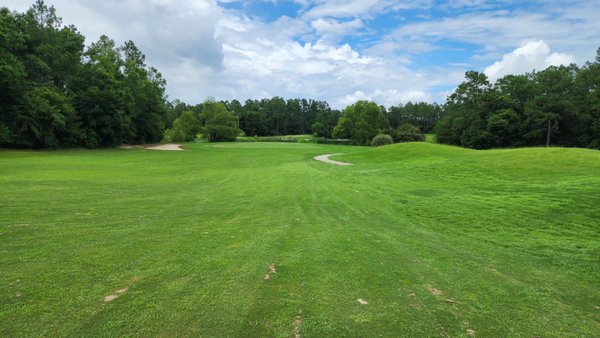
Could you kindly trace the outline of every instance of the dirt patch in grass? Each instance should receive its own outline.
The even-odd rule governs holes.
[[[274,263],[273,263],[268,266],[268,270],[269,270],[267,274],[265,275],[264,279],[267,280],[271,279],[272,275],[276,273],[276,267]]]
[[[471,329],[467,329],[466,332],[469,336],[474,337],[476,333],[475,330]]]
[[[119,297],[119,295],[124,293],[128,291],[128,288],[119,288],[121,289],[117,289],[114,294],[108,295],[104,297],[104,301],[107,302],[113,301],[115,299]]]
[[[172,151],[183,151],[183,150],[179,144],[165,144],[143,145],[130,145],[124,144],[119,147],[119,148],[124,149],[132,149],[136,148],[141,149],[155,150]]]
[[[302,323],[302,319],[301,314],[302,314],[302,310],[299,310],[297,315],[294,318],[294,337],[296,338],[301,338],[300,331]]]
[[[314,157],[314,160],[320,161],[325,163],[343,166],[346,166],[353,165],[352,163],[337,161],[329,159],[330,156],[338,155],[342,155],[339,153],[335,153],[337,154],[327,154],[321,155]]]
[[[113,294],[111,295],[105,296],[104,299],[105,302],[109,302],[114,300],[114,299],[118,298],[118,295]]]
[[[442,293],[444,292],[440,290],[432,287],[428,287],[428,289],[432,294],[436,296],[444,294]]]
[[[12,227],[23,227],[28,226],[31,224],[27,224],[23,223],[24,224],[9,224],[5,226],[9,228]]]

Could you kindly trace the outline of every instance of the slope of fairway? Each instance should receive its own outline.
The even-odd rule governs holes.
[[[600,336],[600,151],[554,148],[477,151],[426,143],[409,143],[376,148],[287,143],[184,144],[186,151],[168,152],[134,149],[43,151],[0,151],[0,336],[266,336],[289,337],[457,336],[564,337]],[[316,155],[342,153],[330,158],[355,165],[337,166],[313,160]]]

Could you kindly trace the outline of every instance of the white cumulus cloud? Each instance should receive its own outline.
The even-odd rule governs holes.
[[[359,100],[363,100],[374,101],[381,105],[388,106],[404,104],[410,101],[413,102],[432,102],[432,96],[424,91],[412,90],[402,91],[397,89],[377,90],[367,93],[359,89],[352,94],[347,95],[339,101],[340,104],[345,105],[350,105]]]
[[[573,55],[558,53],[550,53],[550,48],[543,40],[531,41],[516,49],[512,52],[504,55],[501,60],[496,62],[490,66],[485,68],[484,72],[492,82],[508,74],[522,74],[536,70],[542,70],[550,66],[567,65],[576,61]]]
[[[321,18],[312,22],[311,25],[315,30],[317,34],[321,35],[334,36],[340,36],[350,34],[364,26],[363,22],[357,18],[351,21],[341,22],[336,20],[322,19]]]

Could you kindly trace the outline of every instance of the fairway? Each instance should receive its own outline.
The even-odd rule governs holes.
[[[429,143],[406,143],[376,148],[293,143],[185,143],[179,152],[127,149],[41,151],[0,150],[0,336],[192,336],[217,337],[591,337],[600,335],[600,150],[541,148],[478,151]],[[316,155],[337,154],[330,159],[354,164],[342,167],[313,160]]]

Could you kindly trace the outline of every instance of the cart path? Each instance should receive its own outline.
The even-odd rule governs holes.
[[[340,153],[337,153],[333,154],[327,154],[321,155],[314,157],[314,160],[336,165],[345,166],[353,165],[353,163],[352,163],[337,161],[329,159],[330,156],[339,155],[343,155]]]

